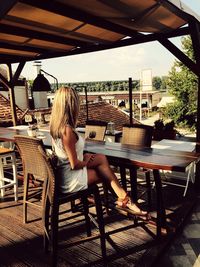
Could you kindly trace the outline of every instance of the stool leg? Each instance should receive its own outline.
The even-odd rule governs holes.
[[[11,158],[12,160],[13,175],[14,187],[14,193],[15,201],[18,201],[18,186],[17,173],[16,162],[16,158],[14,154],[13,154]]]
[[[0,158],[0,187],[1,197],[4,197],[5,193],[5,189],[1,187],[5,186],[4,185],[4,174],[3,167],[2,158]]]

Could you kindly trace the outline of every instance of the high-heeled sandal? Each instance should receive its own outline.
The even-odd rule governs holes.
[[[144,217],[149,218],[149,215],[147,211],[140,210],[136,204],[132,202],[132,201],[130,197],[127,193],[124,199],[117,198],[119,199],[116,202],[117,205],[123,209],[124,207],[124,209],[128,209],[132,212],[131,213],[137,216],[141,216]],[[137,208],[140,211],[136,211]]]

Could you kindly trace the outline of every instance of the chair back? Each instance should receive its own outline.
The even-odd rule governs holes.
[[[45,180],[47,177],[47,171],[46,166],[44,162],[44,160],[39,150],[39,146],[40,147],[45,151],[43,145],[42,140],[35,138],[27,136],[17,135],[15,135],[14,138],[20,154],[22,159],[24,170],[27,174],[30,174],[40,179],[41,180]]]
[[[43,205],[44,211],[42,212],[45,212],[46,206],[46,201],[50,201],[48,202],[52,205],[56,203],[58,199],[59,189],[59,179],[56,179],[55,169],[53,165],[51,157],[48,156],[42,148],[43,147],[39,147],[39,151],[41,156],[42,156],[44,164],[45,164],[47,173],[47,183],[45,200],[44,207]]]
[[[86,122],[85,131],[85,139],[100,141],[103,141],[105,136],[107,126],[107,122],[102,121],[90,120]]]
[[[144,147],[151,147],[153,132],[153,126],[146,125],[142,124],[132,124],[130,125],[125,125],[123,126],[122,135],[122,139],[121,143],[123,144],[127,144],[139,146]]]

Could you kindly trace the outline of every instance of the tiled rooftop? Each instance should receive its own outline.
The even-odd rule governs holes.
[[[125,124],[129,123],[129,116],[124,113],[120,110],[108,103],[102,101],[100,102],[92,103],[88,103],[88,119],[91,120],[100,120],[108,122],[112,122],[115,123],[115,129],[118,130],[122,130],[122,129],[123,124]],[[81,108],[78,122],[78,126],[82,127],[85,126],[86,118],[86,104],[82,105],[81,104]],[[136,121],[133,122],[137,123]]]
[[[115,129],[118,130],[122,130],[122,125],[128,123],[129,123],[129,116],[124,113],[120,110],[108,103],[102,101],[100,102],[92,103],[88,103],[88,118],[91,120],[99,120],[109,122],[114,122],[115,124]],[[1,124],[3,122],[10,123],[12,122],[12,118],[10,105],[10,101],[2,95],[0,93],[0,120]],[[85,104],[81,104],[80,113],[78,123],[78,127],[83,127],[85,126],[86,118],[87,118],[86,113],[86,106]],[[19,118],[22,116],[23,112],[18,106],[17,108],[17,117]],[[49,109],[43,109],[39,110],[44,114],[52,112],[51,111],[50,107]],[[27,113],[33,114],[34,112],[35,111],[31,110]]]
[[[10,101],[5,97],[1,94],[0,95],[0,123],[7,123],[12,122],[12,115],[10,105]],[[19,119],[22,116],[23,112],[18,106],[16,106],[17,116]]]

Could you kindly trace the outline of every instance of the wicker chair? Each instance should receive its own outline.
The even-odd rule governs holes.
[[[27,224],[28,206],[29,205],[42,209],[43,202],[45,193],[45,189],[47,176],[47,170],[42,156],[38,149],[38,146],[43,146],[42,140],[36,138],[25,136],[19,135],[15,135],[15,141],[22,159],[23,164],[24,182],[24,188],[23,211],[23,222]],[[30,178],[34,182],[39,183],[34,188],[33,192],[30,192]],[[42,195],[42,203],[35,203],[34,200],[39,197],[40,200]],[[42,184],[42,190],[39,185]]]
[[[127,144],[134,145],[140,147],[151,147],[153,132],[153,127],[148,125],[140,124],[133,124],[131,125],[125,125],[123,126],[121,143],[123,144]],[[134,201],[137,201],[137,174],[135,170],[131,168],[130,171],[131,192],[132,197]],[[142,169],[143,172],[145,172],[147,190],[148,202],[149,206],[151,203],[151,191],[150,174],[150,170]],[[120,167],[120,172],[122,184],[122,185],[126,191],[127,190],[126,177],[126,170],[124,167]]]
[[[107,122],[101,121],[92,120],[88,120],[87,122],[86,120],[85,135],[85,139],[90,140],[103,141],[105,136],[107,126]]]
[[[59,192],[59,187],[58,183],[59,179],[56,179],[56,171],[52,163],[50,158],[45,154],[43,149],[40,148],[44,160],[47,168],[48,176],[47,188],[43,212],[44,241],[44,246],[47,253],[50,244],[51,250],[51,265],[56,267],[57,263],[57,258],[58,236],[59,212],[59,208],[62,204],[73,201],[77,199],[81,199],[82,201],[86,224],[87,236],[91,236],[91,229],[89,213],[88,203],[87,199],[88,195],[93,194],[94,196],[97,216],[98,226],[100,234],[101,247],[104,263],[106,259],[106,254],[105,235],[103,213],[99,191],[99,190],[97,185],[91,186],[87,189],[72,193],[63,194]],[[87,240],[87,238],[84,239]]]

